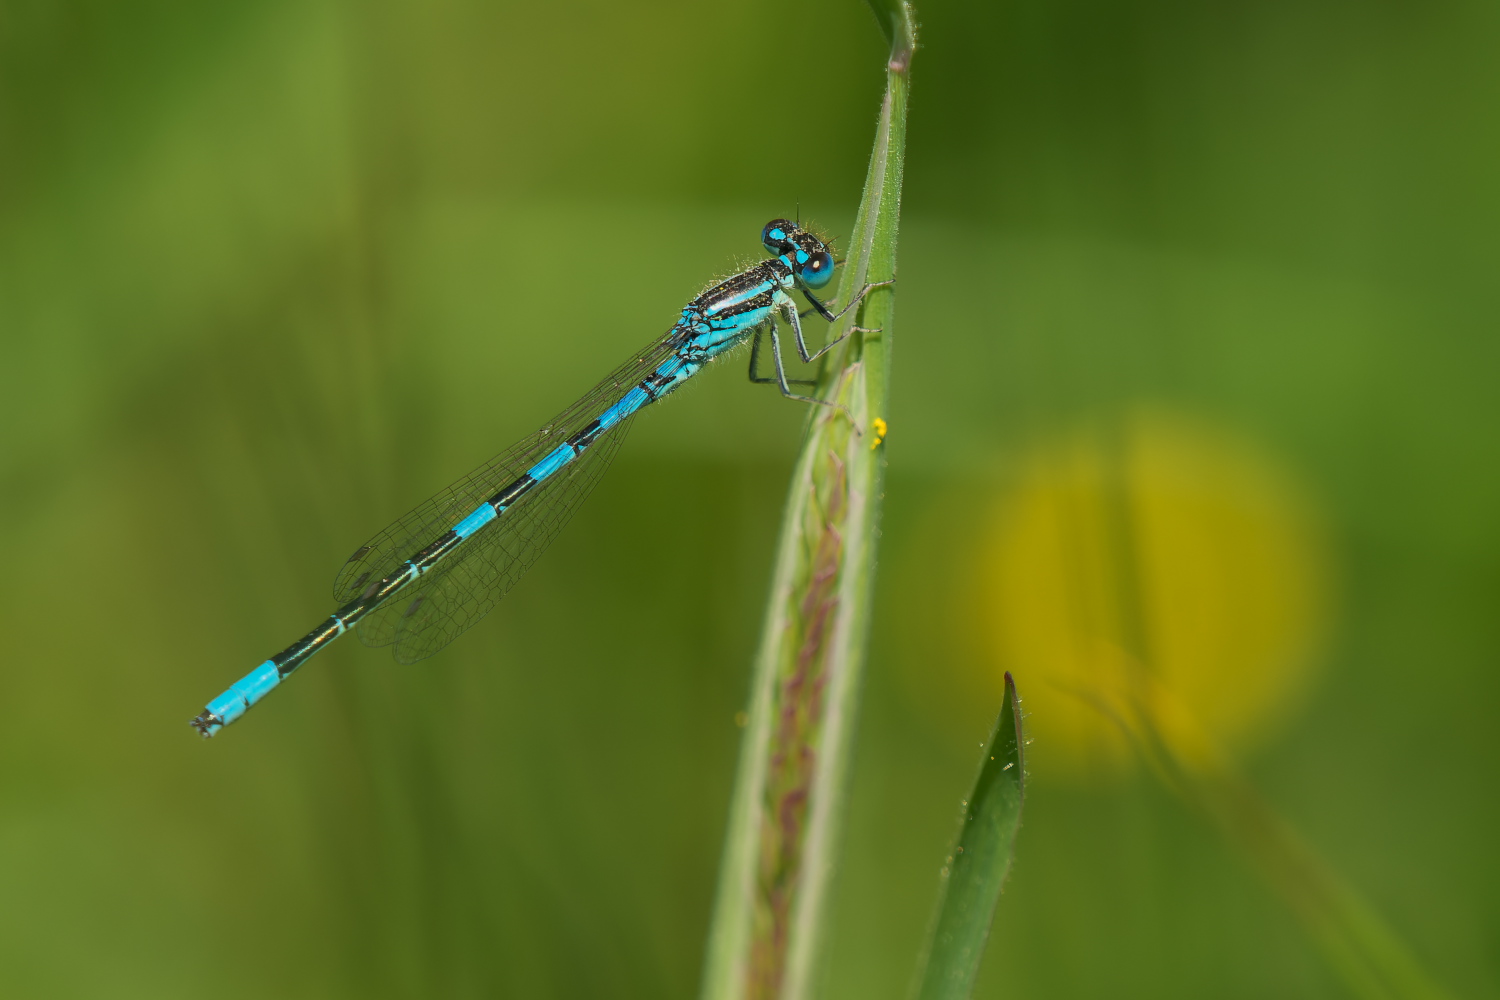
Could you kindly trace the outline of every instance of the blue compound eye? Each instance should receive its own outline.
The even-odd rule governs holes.
[[[762,242],[768,252],[778,256],[787,251],[791,243],[791,234],[796,227],[790,222],[783,219],[775,219],[765,225],[762,235]]]
[[[826,285],[831,278],[835,268],[835,263],[831,255],[826,252],[820,251],[809,255],[809,259],[800,267],[799,276],[804,283],[813,288],[818,288]]]

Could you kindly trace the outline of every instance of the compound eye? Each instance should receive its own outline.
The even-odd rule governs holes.
[[[827,284],[832,277],[835,267],[834,259],[828,252],[819,251],[811,254],[806,262],[801,265],[799,276],[804,283],[813,288],[818,288]]]
[[[790,222],[783,219],[775,219],[765,225],[762,235],[762,242],[768,252],[778,256],[787,251],[791,244],[791,234],[796,227]]]

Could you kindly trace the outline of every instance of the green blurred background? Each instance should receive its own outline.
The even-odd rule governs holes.
[[[332,575],[353,547],[416,502],[538,425],[665,325],[706,280],[755,255],[763,221],[798,210],[842,236],[856,207],[883,79],[884,44],[858,2],[721,4],[4,0],[0,15],[0,520],[7,571],[0,582],[0,994],[17,997],[691,997],[695,991],[772,544],[803,414],[727,363],[641,421],[604,485],[500,610],[440,656],[411,668],[346,641],[211,745],[185,725],[209,697],[327,614]],[[1490,721],[1500,690],[1500,352],[1494,332],[1500,301],[1500,7],[1477,3],[931,0],[914,68],[882,578],[828,973],[830,998],[903,995],[956,813],[1010,666],[1044,734],[1049,692],[1019,664],[984,659],[1005,614],[936,615],[933,595],[968,592],[977,546],[1044,443],[1074,427],[1119,428],[1143,404],[1240,439],[1309,512],[1327,593],[1301,693],[1267,709],[1241,760],[1257,787],[1457,997],[1500,997],[1500,730]],[[1024,829],[980,988],[991,997],[1345,997],[1287,907],[1216,834],[1138,769],[1066,765],[1066,747],[1038,738]]]

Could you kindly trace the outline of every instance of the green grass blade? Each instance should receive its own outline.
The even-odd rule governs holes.
[[[829,357],[816,391],[842,408],[814,407],[789,491],[734,793],[703,984],[704,1000],[799,1000],[810,995],[821,950],[827,895],[842,824],[846,778],[870,619],[884,454],[882,442],[894,317],[894,287],[875,290],[829,336],[860,326],[880,333],[853,333]],[[908,6],[877,6],[887,35],[894,39],[875,142],[837,299],[841,303],[865,284],[895,278],[910,58],[914,45],[914,23]]]
[[[1019,701],[1011,675],[1006,673],[1004,702],[983,755],[980,771],[971,794],[964,803],[957,842],[942,871],[942,886],[927,947],[919,968],[915,997],[919,1000],[966,1000],[970,995],[984,951],[997,901],[1011,865],[1013,845],[1020,822],[1024,797],[1023,729]]]
[[[903,0],[867,0],[888,42],[891,46],[893,58],[902,57],[908,63],[915,46],[915,36],[916,28],[915,15],[911,5]]]
[[[1450,994],[1426,971],[1407,944],[1384,922],[1375,908],[1360,896],[1247,779],[1187,706],[1148,669],[1144,658],[1131,655],[1124,685],[1097,684],[1077,695],[1117,726],[1159,780],[1222,833],[1227,843],[1257,868],[1301,922],[1333,971],[1343,979],[1351,995],[1368,1000],[1450,1000]]]
[[[1385,922],[1376,909],[1338,875],[1331,866],[1218,750],[1189,763],[1173,740],[1165,737],[1154,706],[1165,700],[1159,696],[1150,703],[1113,709],[1113,717],[1126,721],[1125,730],[1159,779],[1220,830],[1228,842],[1257,867],[1301,922],[1333,970],[1342,978],[1351,994],[1364,1000],[1451,1000],[1451,995],[1430,975],[1404,941]]]

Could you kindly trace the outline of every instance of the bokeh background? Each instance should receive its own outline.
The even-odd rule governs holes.
[[[857,202],[883,78],[883,40],[856,0],[748,4],[7,0],[0,7],[0,842],[0,994],[17,997],[691,997],[695,992],[772,543],[803,414],[726,363],[643,419],[592,501],[502,608],[438,657],[409,668],[346,640],[214,743],[200,744],[185,724],[210,696],[328,613],[330,579],[348,553],[399,513],[535,427],[664,326],[709,279],[754,256],[764,220],[796,212],[844,235]],[[1500,12],[1482,2],[929,0],[914,69],[882,576],[827,979],[829,998],[901,997],[936,893],[938,871],[1008,668],[1018,677],[1034,735],[1026,819],[980,988],[994,998],[1349,996],[1287,906],[1225,839],[1155,780],[1080,692],[1133,656],[1147,666],[1275,809],[1456,998],[1500,997],[1500,729],[1492,720],[1500,690],[1500,346]]]

